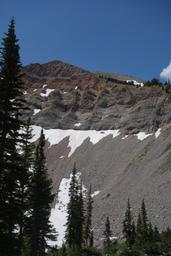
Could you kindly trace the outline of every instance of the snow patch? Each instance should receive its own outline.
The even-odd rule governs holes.
[[[23,94],[26,95],[27,93],[27,91],[24,91]]]
[[[46,92],[44,93],[40,93],[40,96],[44,97],[48,97],[50,93],[54,91],[56,89],[46,89]]]
[[[45,84],[44,83],[43,88],[47,87],[47,84]]]
[[[95,192],[91,194],[92,198],[96,196],[101,192],[99,191],[95,191]]]
[[[130,136],[128,135],[125,135],[125,136],[121,138],[124,140]]]
[[[67,220],[67,206],[69,202],[69,189],[70,185],[71,177],[69,179],[65,178],[63,178],[60,184],[59,188],[58,197],[58,201],[54,208],[51,211],[51,213],[50,220],[56,230],[58,234],[58,236],[57,241],[49,242],[50,245],[55,245],[62,246],[62,243],[63,245],[65,235],[66,227],[65,225]]]
[[[74,124],[75,127],[77,127],[81,126],[81,123],[78,123]]]
[[[78,88],[78,86],[76,86],[75,89],[76,91]]]
[[[125,81],[129,84],[129,83],[133,83],[133,85],[134,85],[142,87],[144,86],[144,83],[140,82],[138,82],[135,80],[129,80]]]
[[[61,159],[62,159],[65,157],[63,156],[58,157]]]
[[[158,138],[161,133],[161,128],[159,128],[155,133],[155,138]]]
[[[34,109],[33,112],[34,112],[33,115],[35,115],[41,111],[41,109]]]
[[[88,138],[92,144],[95,144],[99,142],[100,140],[109,135],[112,135],[113,138],[117,137],[120,133],[120,131],[118,130],[102,130],[104,131],[88,130],[85,131],[81,130],[75,130],[71,129],[67,130],[55,129],[50,129],[48,130],[44,129],[45,138],[47,139],[50,144],[50,146],[55,145],[62,141],[65,138],[69,137],[69,140],[68,147],[70,147],[70,151],[68,157],[70,157],[81,144]],[[42,127],[33,125],[32,127],[33,131],[33,135],[32,142],[36,141],[39,138]]]
[[[142,141],[148,137],[154,134],[150,133],[152,134],[147,134],[144,132],[140,132],[137,134],[134,135],[138,137],[136,138],[141,141]]]
[[[36,89],[32,90],[35,92],[38,90]]]

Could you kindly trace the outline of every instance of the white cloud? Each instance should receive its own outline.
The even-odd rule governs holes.
[[[171,60],[169,64],[166,68],[164,68],[160,74],[160,77],[164,79],[169,80],[171,81]]]

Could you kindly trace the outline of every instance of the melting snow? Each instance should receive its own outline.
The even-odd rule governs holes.
[[[138,140],[142,141],[148,137],[154,134],[150,133],[152,134],[147,134],[144,132],[140,132],[137,134],[134,135],[137,136]]]
[[[159,128],[155,133],[155,138],[158,138],[161,133],[161,128]]]
[[[52,129],[46,130],[44,129],[45,138],[47,139],[50,144],[50,146],[57,144],[64,139],[64,138],[69,137],[69,142],[68,147],[70,147],[70,151],[68,156],[70,157],[81,144],[88,138],[92,144],[95,144],[99,142],[100,140],[109,135],[112,135],[114,139],[116,137],[120,134],[120,131],[118,130],[106,130],[102,131],[90,130],[82,131],[84,130],[78,130],[68,129],[70,130]],[[32,141],[36,141],[39,138],[41,129],[43,129],[39,126],[33,126],[35,125],[32,126],[33,130],[33,137]]]
[[[118,130],[103,130],[99,131],[93,130],[78,130],[70,129],[66,130],[56,129],[47,129],[49,130],[44,129],[44,132],[46,140],[50,143],[50,146],[55,145],[62,141],[63,139],[68,137],[69,139],[68,147],[70,148],[70,153],[69,151],[68,157],[70,157],[75,151],[85,140],[89,138],[90,142],[93,144],[95,144],[105,137],[110,135],[114,138],[120,135],[120,131]],[[142,141],[148,137],[154,135],[156,139],[159,136],[161,132],[161,128],[160,128],[153,134],[154,133],[147,134],[144,132],[140,132],[136,134],[133,135],[136,136],[138,140]],[[33,125],[32,127],[33,131],[33,137],[31,141],[33,142],[37,140],[40,136],[41,128],[42,127]],[[129,135],[125,135],[122,139],[126,139]],[[78,124],[81,124],[79,122],[77,125],[78,128]]]
[[[51,242],[50,243],[51,245],[55,245],[62,246],[62,245],[64,241],[66,226],[65,226],[67,218],[67,206],[69,202],[69,192],[70,182],[71,176],[69,179],[65,178],[63,178],[61,182],[59,187],[58,198],[58,202],[52,210],[51,213],[50,220],[52,223],[58,234],[57,241]]]
[[[41,111],[41,109],[34,109],[33,112],[34,112],[33,115],[35,115]]]
[[[50,93],[54,91],[56,89],[46,89],[46,93],[41,93],[39,94],[43,97],[48,97]]]
[[[101,191],[96,191],[90,195],[93,197],[97,196],[100,192]]]
[[[63,178],[60,184],[59,188],[58,197],[58,201],[55,206],[56,207],[51,210],[50,222],[51,221],[58,234],[58,236],[57,241],[52,242],[52,241],[48,243],[52,246],[53,245],[63,246],[62,245],[64,241],[65,237],[66,226],[65,226],[67,219],[67,206],[69,202],[69,191],[71,179],[72,175],[70,175],[70,178]],[[78,172],[77,175],[78,180],[80,179],[81,173]],[[85,188],[83,185],[83,190],[84,192]]]

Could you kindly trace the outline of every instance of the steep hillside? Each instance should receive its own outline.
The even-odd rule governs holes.
[[[46,149],[48,170],[53,180],[53,188],[57,195],[54,204],[55,209],[53,213],[57,220],[62,217],[64,223],[65,202],[60,201],[66,193],[69,176],[74,163],[76,161],[85,189],[91,184],[93,189],[94,203],[93,225],[97,244],[101,242],[104,223],[107,214],[111,217],[115,237],[119,236],[127,199],[130,198],[132,205],[136,212],[143,198],[145,198],[152,222],[162,228],[167,227],[171,220],[170,212],[171,208],[171,150],[170,144],[171,138],[171,94],[167,94],[158,87],[140,87],[128,84],[121,80],[110,81],[87,71],[59,61],[54,61],[43,65],[33,64],[24,68],[25,74],[23,79],[25,83],[25,94],[30,110],[24,115],[32,117],[34,137],[35,141],[40,131],[40,126],[44,128],[47,141]],[[59,245],[63,238],[61,235]]]

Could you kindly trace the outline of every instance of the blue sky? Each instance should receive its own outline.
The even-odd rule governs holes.
[[[133,75],[140,78],[146,79],[150,79],[154,77],[159,77],[160,72],[169,64],[171,57],[171,0],[27,0],[0,0],[0,38],[2,38],[7,30],[10,19],[14,16],[16,23],[16,30],[17,36],[20,40],[21,52],[21,58],[23,65],[34,63],[43,63],[57,59],[76,65],[91,71],[101,71]]]

